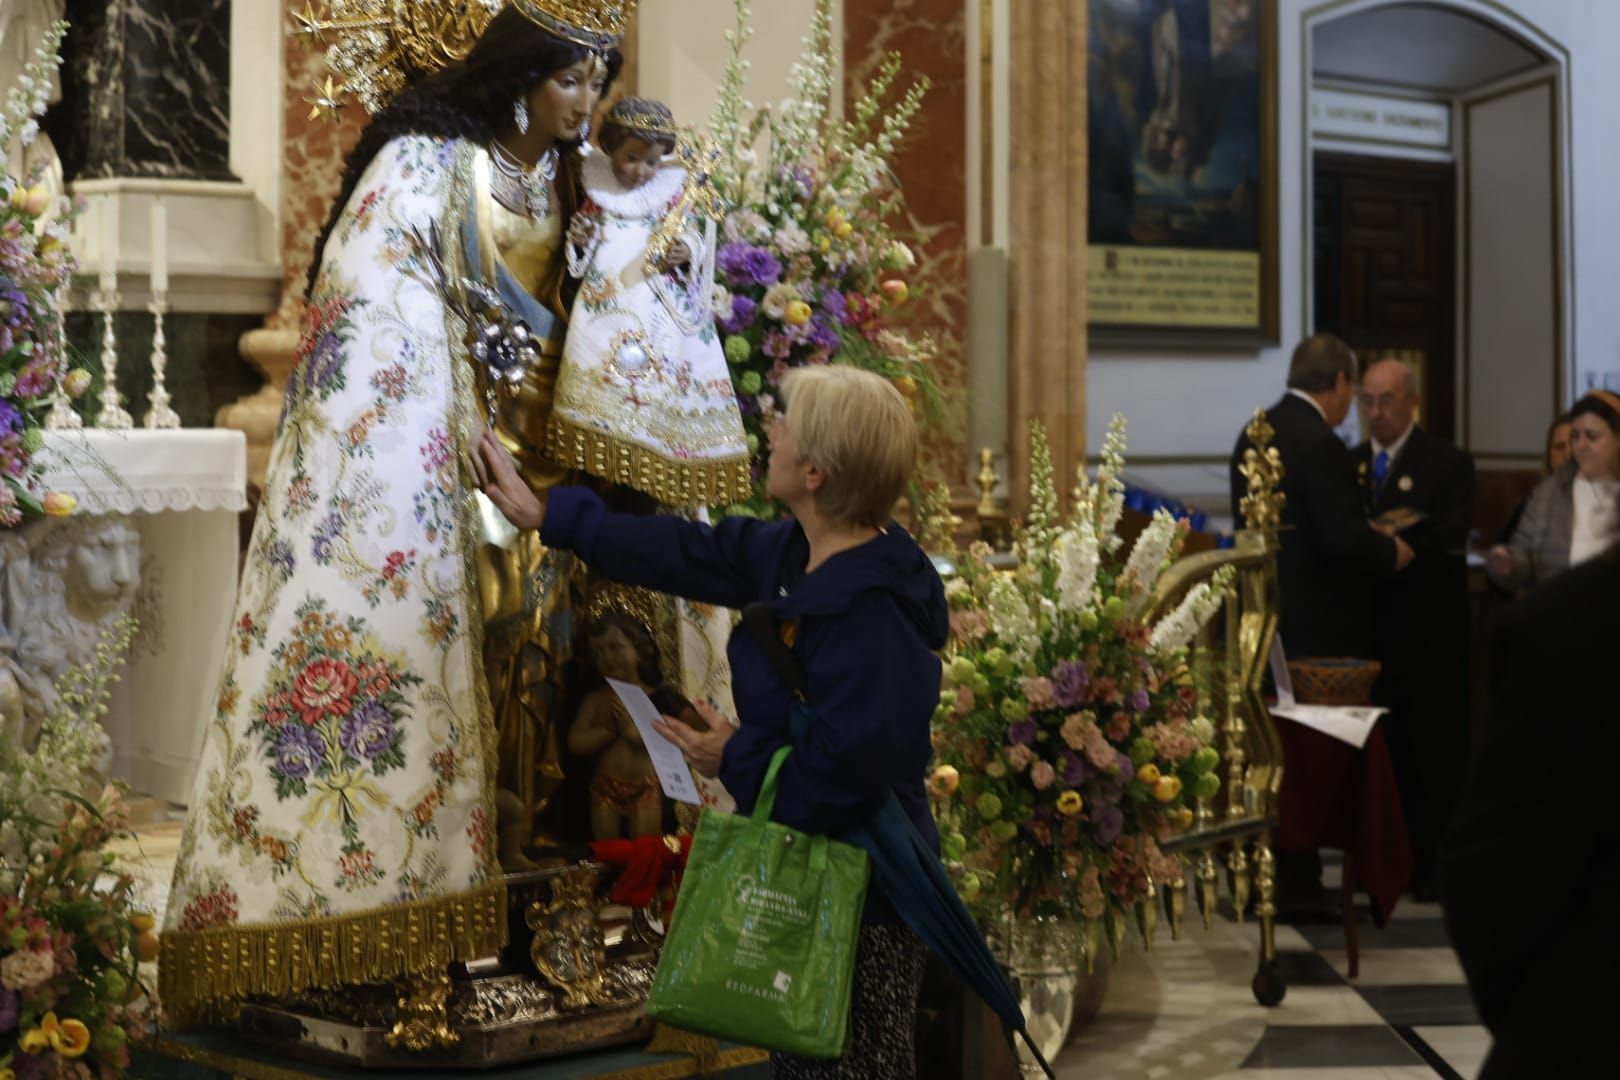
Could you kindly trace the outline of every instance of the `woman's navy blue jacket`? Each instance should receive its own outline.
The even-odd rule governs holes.
[[[673,517],[609,513],[595,494],[583,488],[560,488],[550,492],[541,537],[546,546],[573,551],[598,572],[618,581],[735,609],[761,600],[798,627],[794,649],[805,669],[816,723],[806,742],[796,746],[780,773],[773,819],[806,832],[833,833],[865,823],[892,788],[918,831],[937,852],[939,839],[923,785],[931,753],[930,720],[940,698],[941,668],[937,654],[948,634],[948,612],[937,571],[913,538],[895,522],[873,540],[837,554],[806,576],[809,545],[798,522],[727,518],[712,526]],[[727,645],[740,728],[726,745],[719,776],[743,813],[751,810],[772,753],[789,742],[789,693],[748,631],[738,626]],[[894,922],[893,910],[873,892],[867,903],[866,922]]]

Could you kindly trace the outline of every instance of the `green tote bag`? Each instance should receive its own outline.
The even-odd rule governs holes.
[[[778,771],[792,747],[783,747],[773,755],[751,817],[706,810],[700,820],[645,1012],[671,1025],[768,1049],[812,1057],[836,1058],[844,1051],[849,1023],[852,973],[869,872],[866,852],[822,835],[810,836],[768,820],[776,797]]]

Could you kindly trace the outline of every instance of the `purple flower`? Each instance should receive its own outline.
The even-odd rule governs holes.
[[[395,736],[394,718],[387,708],[373,699],[366,702],[345,718],[340,730],[340,743],[344,751],[354,757],[373,760],[388,749],[393,743]]]
[[[784,359],[790,355],[793,342],[788,335],[773,329],[766,334],[762,347],[762,351],[765,355],[774,359]]]
[[[1086,778],[1087,770],[1083,757],[1066,751],[1063,756],[1064,761],[1063,770],[1063,782],[1071,788],[1077,787]]]
[[[841,343],[840,337],[827,316],[822,314],[818,314],[813,316],[808,325],[810,329],[809,338],[812,343],[817,349],[830,353],[838,348]]]
[[[267,557],[270,564],[281,569],[284,574],[291,575],[295,568],[295,560],[293,548],[290,543],[283,539],[279,538],[271,541],[267,553]]]
[[[833,284],[827,284],[822,289],[820,303],[820,307],[823,313],[840,325],[847,323],[848,319],[848,304],[843,292]]]
[[[22,433],[24,425],[24,420],[20,411],[8,400],[0,397],[0,437]]]
[[[341,340],[336,332],[328,330],[321,333],[302,364],[303,386],[306,394],[328,390],[334,381],[340,366],[342,351]]]
[[[1089,686],[1089,670],[1083,661],[1063,661],[1054,666],[1052,673],[1053,695],[1059,707],[1066,708],[1076,707],[1084,703],[1086,692]]]
[[[782,271],[782,264],[765,249],[752,245],[740,243],[729,243],[722,246],[716,254],[716,265],[732,287],[743,287],[751,285],[767,286],[779,281]]]
[[[297,722],[289,722],[280,728],[275,752],[277,769],[285,776],[294,779],[300,779],[310,776],[318,767],[325,753],[324,742],[316,731]]]
[[[753,324],[758,305],[756,301],[744,295],[734,294],[732,299],[731,317],[720,321],[720,329],[727,334],[742,334]]]
[[[1139,714],[1144,713],[1149,709],[1151,703],[1149,695],[1145,689],[1138,689],[1131,694],[1128,700],[1128,704],[1133,711]]]
[[[1028,746],[1034,742],[1038,731],[1038,724],[1031,718],[1027,718],[1007,726],[1007,737],[1010,744]]]
[[[1127,779],[1135,775],[1135,765],[1127,753],[1118,750],[1116,761],[1116,772],[1118,776]]]
[[[8,1032],[16,1026],[20,1011],[20,1003],[18,995],[14,991],[0,986],[0,1033]]]
[[[1123,829],[1123,813],[1117,805],[1105,805],[1093,809],[1091,814],[1092,822],[1092,833],[1094,841],[1100,845],[1108,845],[1117,840]]]
[[[312,550],[314,558],[322,565],[326,565],[330,559],[332,544],[335,538],[342,530],[342,518],[335,510],[317,527],[313,535]]]

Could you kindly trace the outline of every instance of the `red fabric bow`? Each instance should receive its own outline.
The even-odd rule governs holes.
[[[677,880],[686,863],[692,836],[666,837],[654,835],[627,840],[594,841],[590,845],[593,856],[596,860],[622,869],[609,895],[614,902],[634,908],[642,908],[651,904],[660,888],[671,879]]]

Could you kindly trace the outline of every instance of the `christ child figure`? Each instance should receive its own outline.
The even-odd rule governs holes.
[[[559,463],[641,491],[671,508],[722,505],[748,496],[748,446],[710,305],[713,273],[713,222],[701,225],[692,208],[704,178],[691,176],[676,150],[682,146],[669,109],[660,102],[628,97],[609,111],[600,134],[601,149],[587,154],[581,167],[585,198],[569,227],[567,250],[569,276],[578,279],[547,436],[549,454]]]
[[[567,737],[571,753],[595,759],[589,794],[592,837],[599,840],[656,835],[662,831],[663,813],[662,789],[641,735],[615,691],[604,683],[583,697]],[[657,644],[648,628],[637,618],[618,611],[606,611],[591,622],[584,633],[591,664],[597,675],[640,687],[663,714],[679,716],[686,723],[705,726],[693,707],[663,679]]]

